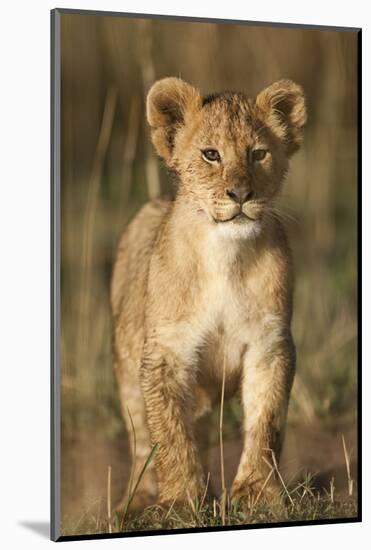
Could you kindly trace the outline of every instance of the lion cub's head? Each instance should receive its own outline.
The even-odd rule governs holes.
[[[305,102],[302,87],[289,80],[281,80],[264,89],[253,101],[243,94],[226,92],[202,98],[198,90],[178,78],[166,78],[155,83],[150,90],[147,99],[147,117],[151,130],[154,146],[169,168],[177,173],[180,181],[178,193],[191,203],[198,215],[206,216],[210,223],[225,233],[240,236],[259,233],[264,217],[269,214],[272,201],[279,191],[288,166],[289,157],[300,147],[306,116]]]

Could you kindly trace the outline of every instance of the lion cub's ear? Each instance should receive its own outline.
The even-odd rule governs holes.
[[[281,80],[274,83],[259,93],[256,99],[256,104],[264,114],[266,122],[278,136],[285,141],[287,154],[290,156],[300,147],[303,136],[303,131],[307,116],[306,115],[305,99],[302,87],[290,80]]]
[[[147,98],[147,119],[151,129],[151,134],[153,143],[157,152],[166,162],[170,164],[174,143],[175,136],[178,129],[185,124],[188,116],[192,116],[195,112],[201,108],[202,102],[200,94],[197,90],[190,85],[179,78],[169,77],[158,81],[153,85],[149,91]]]

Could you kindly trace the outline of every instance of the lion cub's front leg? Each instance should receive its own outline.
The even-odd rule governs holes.
[[[199,498],[204,489],[204,483],[202,469],[198,459],[193,430],[193,410],[191,385],[191,377],[186,365],[181,362],[170,349],[155,341],[147,340],[145,344],[141,369],[141,384],[146,406],[147,418],[152,444],[157,446],[154,457],[159,489],[159,498],[160,502],[185,501],[192,499]]]
[[[276,500],[279,494],[279,486],[269,464],[274,465],[273,453],[278,464],[282,445],[289,398],[295,371],[295,350],[289,329],[284,336],[266,350],[262,349],[262,343],[256,346],[252,346],[246,357],[243,369],[242,396],[244,415],[244,444],[239,466],[232,488],[232,497],[236,500],[246,496],[253,503],[258,497],[269,501]],[[265,340],[269,340],[268,334]]]

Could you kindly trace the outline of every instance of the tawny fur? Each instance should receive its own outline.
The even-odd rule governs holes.
[[[231,492],[234,499],[259,493],[269,472],[263,457],[271,458],[269,448],[279,459],[295,365],[295,351],[290,328],[292,309],[293,272],[290,252],[285,233],[274,209],[274,200],[281,188],[290,157],[300,146],[306,115],[302,88],[291,81],[283,80],[271,85],[252,100],[239,93],[224,93],[203,99],[197,90],[180,79],[166,78],[154,84],[147,97],[147,116],[155,149],[179,179],[175,201],[156,200],[145,205],[126,229],[120,241],[111,288],[114,335],[114,359],[123,413],[130,436],[134,424],[136,440],[136,476],[141,469],[153,446],[157,446],[154,461],[146,471],[136,494],[134,505],[143,506],[154,501],[183,501],[201,496],[206,486],[195,438],[195,422],[219,401],[224,364],[226,371],[226,396],[240,392],[243,409],[243,450]],[[241,204],[230,197],[234,189],[243,189],[249,198]],[[210,162],[203,152],[207,149],[218,150],[220,159]],[[267,499],[276,493],[275,481],[265,486]],[[265,150],[265,157],[255,160],[253,150]]]

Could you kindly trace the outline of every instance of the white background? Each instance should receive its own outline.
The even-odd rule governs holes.
[[[50,46],[49,9],[61,7],[270,21],[363,27],[363,44],[364,96],[363,115],[364,125],[370,124],[370,17],[366,12],[368,3],[364,0],[345,2],[267,0],[252,2],[202,0],[187,0],[181,8],[168,0],[143,1],[85,0],[55,3],[45,0],[34,2],[8,0],[1,5],[0,52],[0,160],[0,391],[1,421],[0,480],[0,545],[5,548],[38,548],[54,544],[48,540],[49,498],[49,168],[49,50]],[[118,546],[128,548],[169,548],[175,544],[180,548],[222,545],[281,549],[297,544],[304,550],[314,546],[342,549],[369,547],[370,537],[370,398],[364,398],[364,523],[360,524],[214,533],[67,543],[72,547]],[[370,202],[369,129],[364,133],[363,150],[364,161],[363,188],[364,232],[364,330],[365,334],[363,394],[370,388],[369,357],[370,287],[368,283],[370,260],[368,241],[370,234],[370,217],[367,212]]]

